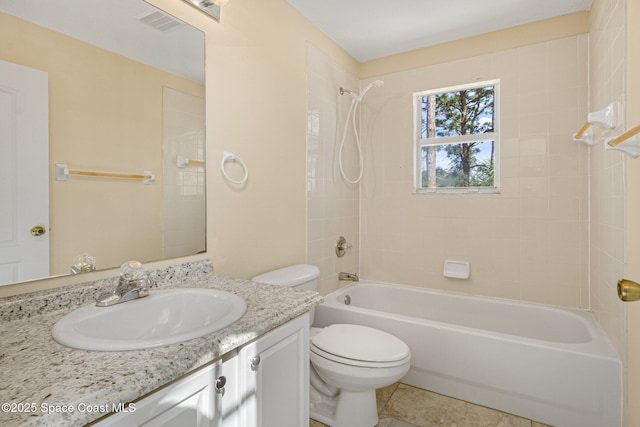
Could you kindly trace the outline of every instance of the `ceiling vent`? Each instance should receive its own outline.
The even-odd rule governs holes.
[[[138,17],[138,21],[148,25],[157,30],[161,32],[167,32],[179,27],[184,23],[174,18],[159,11],[154,11],[139,18]]]

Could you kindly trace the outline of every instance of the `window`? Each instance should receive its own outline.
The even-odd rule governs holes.
[[[447,88],[426,91],[414,94],[416,133],[416,193],[494,193],[498,191],[499,175],[498,163],[499,135],[499,81],[495,80]]]

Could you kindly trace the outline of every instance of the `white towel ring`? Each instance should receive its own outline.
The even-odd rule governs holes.
[[[243,184],[247,181],[248,175],[248,169],[245,163],[239,157],[232,153],[228,152],[223,152],[221,164],[221,169],[222,173],[226,179],[230,182],[234,184]],[[234,161],[238,162],[242,167],[244,171],[244,175],[242,179],[238,180],[232,179],[226,172],[225,167],[225,163],[230,162],[234,162]]]

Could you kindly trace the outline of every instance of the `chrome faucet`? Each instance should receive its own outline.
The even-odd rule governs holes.
[[[352,273],[340,272],[339,275],[339,280],[343,280],[356,282],[359,281],[359,278],[357,273]]]
[[[101,307],[105,307],[148,296],[151,282],[147,275],[145,274],[141,263],[137,261],[129,261],[121,266],[121,271],[117,286],[114,291],[101,295],[96,301],[96,306]]]

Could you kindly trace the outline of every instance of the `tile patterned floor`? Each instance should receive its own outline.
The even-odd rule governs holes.
[[[492,409],[451,398],[401,383],[396,383],[388,387],[377,391],[377,402],[379,414],[379,420],[378,427],[550,427],[533,421]],[[325,425],[310,419],[310,427],[326,427]]]

